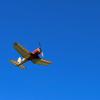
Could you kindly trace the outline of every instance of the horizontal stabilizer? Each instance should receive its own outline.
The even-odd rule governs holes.
[[[13,60],[10,60],[11,63],[22,69],[25,69],[25,66],[21,65],[19,65],[17,61]]]

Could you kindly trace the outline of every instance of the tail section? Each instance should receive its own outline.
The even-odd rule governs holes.
[[[14,60],[10,60],[11,63],[22,69],[25,69],[25,66],[21,65],[18,64],[20,63]],[[18,61],[20,59],[19,57]]]

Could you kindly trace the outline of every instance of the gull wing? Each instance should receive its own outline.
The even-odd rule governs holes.
[[[38,58],[40,59],[35,59],[31,60],[34,64],[45,65],[45,66],[51,64],[51,61],[45,60],[46,59]]]
[[[14,47],[18,53],[20,53],[22,57],[27,58],[30,56],[30,52],[21,45],[18,43],[14,43]]]

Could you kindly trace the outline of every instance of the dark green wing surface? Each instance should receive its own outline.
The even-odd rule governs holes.
[[[34,64],[45,65],[45,66],[51,64],[51,61],[50,61],[43,59],[39,58],[41,59],[37,59],[31,60]]]
[[[14,43],[14,47],[18,53],[20,53],[22,57],[27,58],[30,56],[30,52],[21,45],[18,43]]]

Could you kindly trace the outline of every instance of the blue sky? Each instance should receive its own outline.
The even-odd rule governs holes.
[[[4,0],[0,2],[0,50],[1,54],[0,69],[0,100],[100,100],[100,2],[96,0],[86,0],[82,1],[78,0],[32,0]],[[41,41],[43,48],[45,57],[53,62],[53,64],[47,67],[43,67],[35,65],[30,62],[26,63],[27,69],[25,70],[21,70],[17,68],[13,65],[9,63],[9,59],[14,58],[12,59],[16,59],[20,56],[13,48],[13,43],[17,41],[22,44],[30,51],[32,51],[38,47],[38,42]]]

